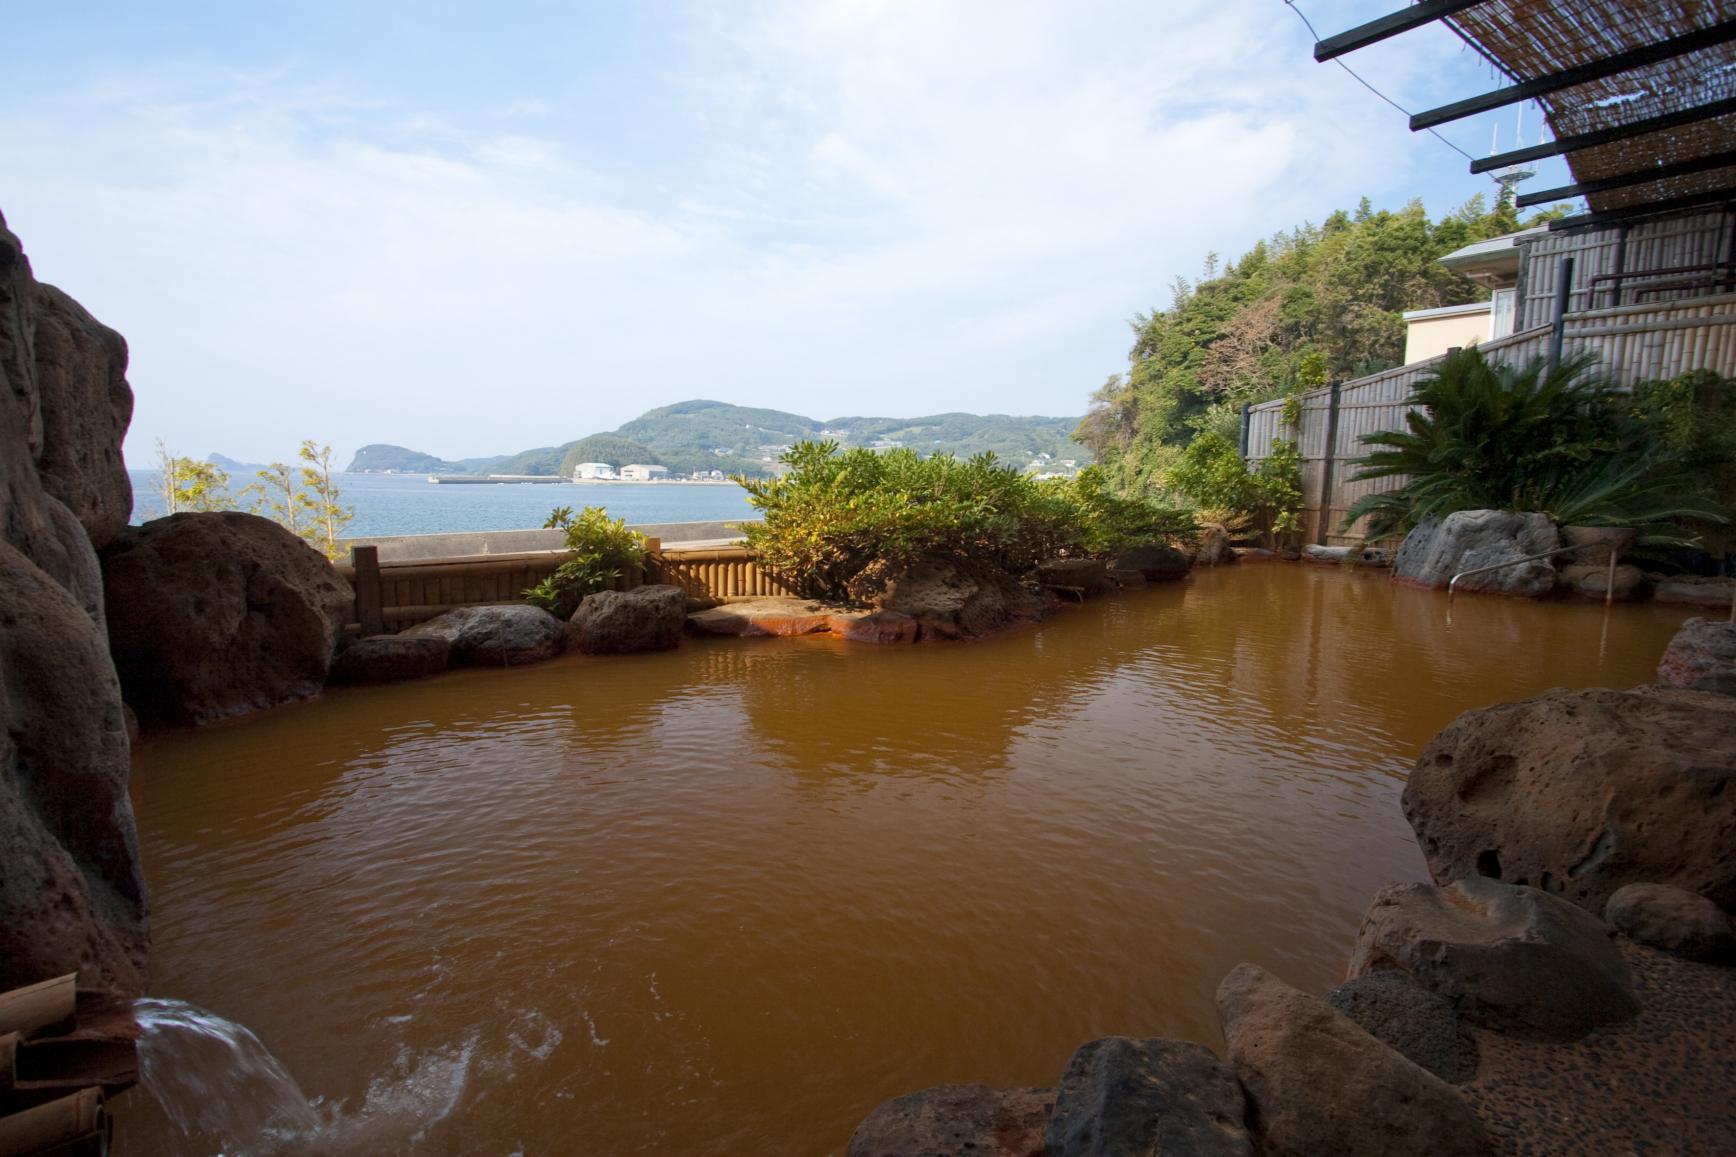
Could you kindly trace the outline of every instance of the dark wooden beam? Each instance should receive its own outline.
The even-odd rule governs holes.
[[[1410,129],[1418,131],[1600,79],[1699,50],[1726,44],[1736,39],[1736,20],[1727,20],[1657,43],[1643,46],[1419,113],[1410,117]]]
[[[1710,171],[1736,164],[1736,150],[1728,150],[1720,153],[1710,154],[1599,179],[1528,193],[1516,199],[1515,208],[1525,208],[1579,196],[1588,196],[1656,181]]]
[[[1591,212],[1550,221],[1547,226],[1551,232],[1600,226],[1704,206],[1723,204],[1727,211],[1736,211],[1736,186],[1705,191],[1610,210]]]
[[[1469,172],[1476,174],[1497,170],[1512,165],[1592,148],[1649,133],[1699,122],[1736,113],[1736,96],[1725,99],[1608,128],[1564,137],[1545,143],[1494,155],[1473,161]]]
[[[1318,62],[1324,62],[1437,20],[1477,4],[1483,0],[1425,0],[1315,43],[1314,56]]]

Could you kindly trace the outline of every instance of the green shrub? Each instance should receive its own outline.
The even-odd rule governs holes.
[[[1718,522],[1690,515],[1682,518],[1685,528],[1697,533],[1713,553],[1728,553],[1736,544],[1727,524],[1736,513],[1736,379],[1722,377],[1713,371],[1699,370],[1669,380],[1640,382],[1633,390],[1631,415],[1671,468],[1692,478],[1696,493],[1721,516]]]
[[[586,507],[575,517],[570,507],[554,509],[543,527],[565,529],[567,549],[578,553],[550,576],[523,592],[526,601],[566,620],[587,595],[609,588],[629,570],[643,566],[646,555],[644,536],[628,528],[623,520],[609,518],[604,508]]]
[[[797,444],[781,458],[788,472],[774,479],[737,478],[765,519],[747,528],[748,543],[767,565],[783,573],[808,597],[847,599],[851,582],[871,566],[884,570],[923,559],[943,559],[1018,575],[1055,556],[1108,553],[1132,542],[1187,539],[1193,532],[1192,520],[1184,513],[1111,494],[1100,472],[1088,468],[1073,480],[1040,482],[986,454],[962,461],[943,454],[924,458],[907,448],[881,453],[859,448],[841,451],[834,442]]]
[[[1275,545],[1282,536],[1301,529],[1301,457],[1295,441],[1278,439],[1256,470],[1250,473],[1236,445],[1222,435],[1209,433],[1197,437],[1185,448],[1176,464],[1163,474],[1165,485],[1214,514],[1213,521],[1247,525],[1267,546]]]
[[[1656,540],[1682,537],[1677,520],[1688,517],[1719,521],[1723,518],[1705,498],[1703,483],[1684,470],[1681,459],[1633,414],[1632,403],[1594,370],[1590,357],[1568,358],[1552,369],[1540,358],[1520,368],[1488,360],[1474,347],[1451,354],[1413,389],[1406,430],[1365,435],[1362,443],[1379,448],[1357,461],[1353,481],[1408,475],[1400,489],[1367,496],[1351,506],[1344,527],[1369,514],[1371,539],[1402,533],[1424,520],[1471,508],[1545,512],[1561,523],[1640,527]]]

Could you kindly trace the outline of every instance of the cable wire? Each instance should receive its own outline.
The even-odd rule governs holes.
[[[1405,116],[1408,120],[1412,114],[1402,106],[1381,92],[1368,81],[1354,71],[1340,58],[1335,57],[1333,61],[1361,85],[1378,98]],[[1317,42],[1323,39],[1307,16],[1300,8],[1294,0],[1282,0],[1303,23]],[[1439,141],[1469,161],[1477,159],[1443,136],[1432,127],[1426,130]]]

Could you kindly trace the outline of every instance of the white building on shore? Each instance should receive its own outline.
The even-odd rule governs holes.
[[[633,481],[651,481],[667,479],[669,472],[666,467],[659,465],[630,464],[622,467],[619,475],[622,480]]]
[[[597,462],[583,462],[575,465],[572,474],[573,481],[596,480],[612,480],[618,477],[612,464]]]

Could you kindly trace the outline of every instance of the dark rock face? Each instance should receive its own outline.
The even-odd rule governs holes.
[[[1056,1096],[1054,1114],[1046,1131],[1049,1157],[1142,1157],[1149,1154],[1186,1154],[1206,1157],[1252,1157],[1254,1150],[1245,1125],[1247,1103],[1237,1079],[1209,1050],[1197,1044],[1158,1038],[1107,1037],[1087,1043],[1074,1053]]]
[[[1614,891],[1627,883],[1665,883],[1707,896],[1728,910],[1736,907],[1736,697],[1705,692],[1644,688],[1633,691],[1553,691],[1529,700],[1466,712],[1426,746],[1402,794],[1403,809],[1438,883],[1478,875],[1539,887],[1599,914]]]
[[[198,725],[316,696],[325,683],[338,634],[353,605],[353,592],[323,556],[278,524],[248,513],[179,513],[122,531],[103,553],[104,580],[110,607],[110,644],[127,699],[147,724]]]
[[[916,621],[919,639],[973,639],[1016,623],[1039,620],[1045,605],[1037,595],[1006,574],[939,560],[923,560],[907,566],[885,568],[871,567],[850,584],[851,597],[877,610],[895,612]]]
[[[1232,1064],[1253,1107],[1248,1121],[1261,1157],[1412,1157],[1421,1153],[1441,1157],[1482,1157],[1492,1149],[1481,1123],[1450,1086],[1380,1042],[1322,1001],[1288,986],[1254,965],[1244,964],[1231,971],[1217,990],[1217,1004]]]
[[[1657,581],[1653,590],[1654,600],[1661,603],[1714,608],[1727,612],[1736,598],[1736,579],[1722,578],[1678,577]]]
[[[0,220],[0,990],[79,970],[82,983],[137,994],[145,986],[148,940],[145,894],[127,785],[129,763],[126,718],[103,630],[103,590],[92,540],[103,542],[127,521],[132,493],[119,457],[133,401],[125,380],[126,344],[64,295],[35,281],[18,241]]]
[[[604,591],[587,596],[572,615],[566,630],[567,647],[592,654],[621,653],[672,649],[679,646],[687,613],[685,595],[680,587],[668,585],[646,585],[627,591]]]
[[[1046,588],[1061,589],[1087,597],[1096,597],[1111,589],[1104,562],[1094,559],[1055,559],[1039,564],[1036,574],[1038,584]]]
[[[1044,1131],[1054,1106],[1053,1091],[1033,1088],[997,1089],[975,1084],[939,1086],[896,1098],[877,1107],[856,1129],[846,1150],[849,1157],[1037,1157],[1045,1156]]]
[[[450,663],[456,666],[515,666],[538,662],[557,656],[564,648],[565,623],[538,607],[523,606],[483,606],[458,608],[401,632],[401,637],[438,637],[446,640],[450,647]]]
[[[1618,890],[1611,898],[1605,910],[1605,922],[1637,942],[1692,960],[1721,963],[1736,960],[1736,928],[1722,909],[1702,896],[1666,885],[1630,884]]]
[[[1395,579],[1416,585],[1445,588],[1456,573],[1528,557],[1559,548],[1562,544],[1558,530],[1546,514],[1481,510],[1456,512],[1440,520],[1427,520],[1409,532],[1393,561]],[[1546,596],[1555,586],[1555,568],[1548,559],[1505,567],[1461,580],[1456,589],[1528,597]]]
[[[1468,1020],[1493,1029],[1551,1039],[1575,1039],[1601,1025],[1628,1020],[1640,1011],[1631,975],[1600,920],[1575,905],[1537,890],[1474,876],[1446,888],[1415,884],[1389,886],[1379,892],[1365,917],[1349,970],[1353,978],[1384,969],[1398,969],[1419,985],[1446,999]]]
[[[1736,622],[1694,618],[1686,621],[1668,646],[1658,666],[1658,682],[1671,687],[1736,693]]]
[[[355,640],[338,652],[331,666],[328,682],[339,684],[365,684],[395,682],[425,677],[445,671],[449,663],[450,644],[446,639],[434,636],[413,637],[382,635]]]
[[[1380,971],[1351,980],[1332,989],[1325,996],[1326,1003],[1402,1056],[1451,1084],[1461,1084],[1477,1073],[1478,1046],[1449,1001],[1412,983],[1406,975],[1395,971]]]
[[[1118,554],[1110,565],[1117,569],[1139,571],[1149,582],[1176,579],[1186,576],[1194,560],[1184,552],[1165,545],[1155,544],[1131,548]]]

